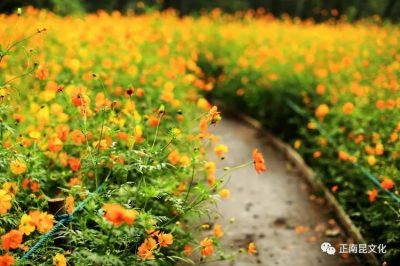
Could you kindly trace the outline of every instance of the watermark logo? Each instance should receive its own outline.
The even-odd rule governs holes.
[[[334,255],[336,252],[335,246],[334,248],[329,242],[325,242],[321,244],[321,248],[322,252],[326,253],[330,255]]]
[[[362,243],[364,244],[339,244],[339,249],[338,253],[341,254],[365,254],[370,253],[381,254],[385,254],[386,252],[386,245],[382,244],[368,244]],[[331,243],[327,242],[325,242],[321,244],[321,251],[330,255],[334,255],[336,252],[335,246],[334,248]]]

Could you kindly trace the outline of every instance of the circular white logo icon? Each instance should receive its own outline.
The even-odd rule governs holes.
[[[328,242],[325,242],[321,244],[321,248],[322,252],[326,253],[330,255],[334,255],[336,253],[336,249]]]

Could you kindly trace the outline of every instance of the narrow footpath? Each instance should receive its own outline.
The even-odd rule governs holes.
[[[221,142],[230,148],[225,160],[219,163],[218,168],[237,165],[247,161],[251,158],[252,148],[258,148],[264,155],[268,170],[262,174],[256,174],[253,168],[249,167],[233,172],[228,187],[231,192],[230,199],[220,201],[216,210],[223,216],[217,221],[227,229],[222,239],[227,249],[236,250],[240,247],[247,248],[248,242],[255,242],[258,252],[255,256],[241,254],[235,262],[220,262],[208,263],[209,266],[225,266],[229,265],[242,266],[260,265],[265,266],[273,265],[296,266],[316,266],[363,265],[356,262],[354,258],[343,258],[339,254],[329,255],[321,251],[321,243],[328,242],[334,246],[346,241],[345,235],[333,218],[330,210],[322,199],[311,193],[307,184],[285,160],[281,154],[270,146],[267,139],[259,134],[255,129],[240,121],[225,116],[216,127],[212,128],[212,132],[221,137]],[[229,218],[234,218],[235,222],[230,225]]]

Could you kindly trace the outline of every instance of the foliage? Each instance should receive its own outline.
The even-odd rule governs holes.
[[[227,148],[219,142],[217,137],[208,132],[208,126],[216,124],[221,118],[217,108],[212,106],[201,94],[203,88],[202,73],[197,64],[196,43],[186,44],[187,28],[173,15],[155,14],[151,16],[127,17],[102,13],[80,17],[60,17],[48,12],[27,8],[24,13],[0,17],[0,41],[3,45],[0,63],[0,114],[1,118],[0,151],[0,265],[13,265],[17,259],[19,265],[87,265],[176,265],[180,260],[192,263],[231,257],[237,254],[225,254],[220,245],[221,227],[214,233],[211,227],[203,227],[203,221],[213,225],[215,215],[209,207],[227,195],[225,185],[230,170],[216,172],[218,161],[226,156]],[[65,198],[65,208],[71,221],[48,239],[29,259],[21,260],[22,256],[41,239],[47,239],[48,233],[61,217],[57,211],[50,213],[52,201]],[[265,170],[263,156],[255,151],[256,169],[259,173]],[[206,151],[212,148],[217,152],[215,162],[207,160]],[[252,160],[239,167],[253,164]]]

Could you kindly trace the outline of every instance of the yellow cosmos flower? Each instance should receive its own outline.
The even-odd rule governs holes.
[[[67,261],[64,255],[63,254],[57,253],[53,258],[53,265],[56,266],[65,266],[67,265]]]
[[[217,145],[214,149],[215,154],[220,157],[223,157],[228,151],[228,147],[222,144],[218,144],[220,145]]]
[[[11,202],[12,198],[10,194],[8,194],[6,190],[0,189],[0,214],[6,214],[11,207]]]
[[[22,215],[20,223],[19,227],[19,231],[25,234],[25,235],[29,235],[33,232],[35,231],[35,227],[34,222],[31,216],[27,215],[28,214],[23,214],[23,217]]]
[[[6,192],[12,196],[14,196],[19,192],[19,188],[17,183],[15,182],[5,182],[2,187]]]
[[[219,191],[219,194],[222,199],[227,199],[230,195],[230,191],[227,189],[223,189]]]
[[[367,157],[369,158],[367,159],[368,163],[370,166],[374,166],[377,162],[376,158],[374,157],[376,156],[371,155]]]
[[[10,163],[10,169],[13,174],[18,175],[26,172],[27,168],[27,166],[25,162],[21,159],[16,159]]]
[[[322,105],[319,105],[315,111],[315,116],[321,120],[323,120],[325,116],[329,113],[329,109],[328,105],[324,104],[320,104]]]

